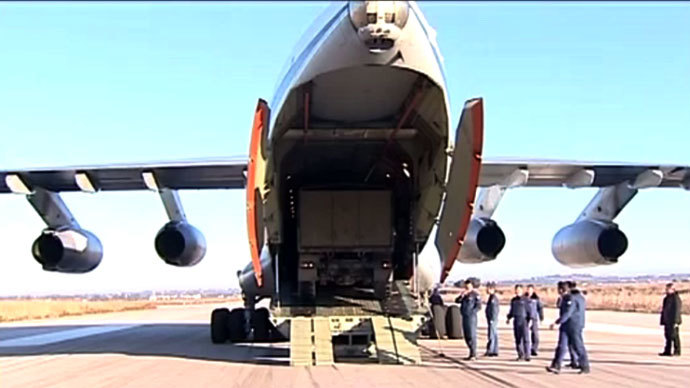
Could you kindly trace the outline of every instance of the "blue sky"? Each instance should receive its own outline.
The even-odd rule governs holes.
[[[297,40],[327,3],[173,3],[4,3],[0,19],[0,169],[244,155],[248,147],[249,128],[257,98],[270,100],[279,72]],[[548,3],[542,4],[421,2],[421,8],[436,31],[444,59],[454,122],[465,100],[478,95],[485,98],[485,156],[573,159],[690,164],[690,6],[686,3]],[[45,274],[30,256],[30,245],[44,226],[23,196],[0,196],[0,237],[3,247],[0,293],[98,291],[124,289],[213,287],[236,286],[235,272],[249,260],[244,221],[244,191],[190,191],[181,193],[189,220],[205,233],[209,246],[206,259],[194,268],[172,268],[155,256],[153,237],[166,220],[159,198],[151,192],[64,194],[64,198],[82,226],[98,234],[105,248],[104,262],[88,275]],[[550,242],[557,229],[573,221],[597,190],[529,189],[509,191],[494,216],[509,238],[505,250],[495,262],[481,265],[457,265],[451,276],[473,275],[492,279],[571,272],[551,258]],[[690,192],[660,189],[642,191],[616,220],[630,239],[629,250],[618,265],[588,271],[597,274],[690,272]],[[422,254],[435,255],[429,248]]]

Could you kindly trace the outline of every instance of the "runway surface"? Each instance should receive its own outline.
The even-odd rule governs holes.
[[[511,329],[503,322],[500,328],[500,358],[481,358],[472,364],[461,360],[467,353],[463,340],[421,340],[423,366],[386,366],[371,364],[338,363],[331,367],[290,367],[288,343],[266,344],[214,345],[210,343],[208,321],[214,305],[165,306],[154,310],[103,314],[47,320],[0,324],[0,387],[303,387],[422,387],[429,388],[466,386],[545,387],[617,386],[622,387],[684,387],[690,384],[690,332],[687,327],[682,330],[684,356],[672,358],[656,356],[663,344],[663,332],[657,315],[588,311],[586,339],[592,365],[591,375],[578,375],[567,369],[558,377],[543,370],[552,357],[557,331],[548,331],[547,326],[555,317],[555,311],[549,309],[541,333],[541,353],[529,363],[516,361]],[[480,318],[480,354],[486,337],[484,323]],[[501,313],[502,318],[508,310],[503,306]]]

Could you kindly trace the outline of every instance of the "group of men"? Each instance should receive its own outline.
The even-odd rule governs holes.
[[[559,318],[550,326],[559,325],[559,339],[553,362],[546,370],[558,374],[566,351],[570,352],[571,367],[579,369],[581,373],[589,373],[589,363],[582,336],[585,319],[585,299],[574,283],[565,281],[558,284],[559,296]],[[519,284],[514,287],[515,295],[510,302],[510,307],[507,317],[507,323],[512,322],[518,361],[530,361],[531,357],[539,355],[539,325],[544,319],[543,305],[533,285],[528,285],[526,293],[523,286]],[[474,287],[473,281],[469,279],[464,282],[465,291],[456,300],[460,305],[464,338],[470,353],[464,360],[470,361],[477,360],[477,315],[481,308],[481,297]],[[488,328],[488,339],[484,356],[489,357],[497,357],[499,352],[498,339],[499,302],[495,283],[488,283],[486,287],[488,294],[485,311]],[[442,303],[440,295],[436,292],[431,299],[432,304]]]
[[[567,352],[570,359],[569,367],[578,370],[582,375],[590,372],[589,360],[583,337],[585,323],[586,303],[584,295],[573,281],[560,281],[557,286],[559,297],[556,304],[560,315],[549,327],[553,330],[557,324],[559,328],[558,342],[552,362],[545,368],[548,372],[559,374]],[[514,287],[515,296],[511,300],[507,320],[507,324],[513,323],[513,331],[517,353],[517,361],[530,361],[532,356],[537,356],[539,348],[539,325],[544,319],[543,305],[533,286],[529,284],[525,293],[522,285],[518,284]],[[666,295],[663,301],[660,323],[664,328],[666,342],[664,350],[659,356],[680,356],[681,349],[679,331],[681,320],[682,302],[673,284],[666,284]],[[456,300],[460,305],[464,338],[469,350],[469,356],[464,359],[470,361],[476,360],[477,336],[477,315],[481,309],[482,302],[479,294],[475,289],[474,281],[469,279],[464,282],[465,291]],[[499,301],[495,283],[488,283],[486,287],[488,295],[485,312],[488,329],[485,357],[497,357],[499,352],[498,337]],[[437,289],[429,300],[433,304],[444,304]]]

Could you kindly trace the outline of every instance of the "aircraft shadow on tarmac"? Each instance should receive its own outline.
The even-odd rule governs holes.
[[[213,361],[220,361],[269,365],[289,365],[289,348],[287,343],[267,344],[263,343],[215,344],[211,343],[208,324],[145,324],[125,329],[42,345],[30,346],[0,347],[0,356],[53,355],[80,354],[121,354],[133,356],[158,356]],[[36,335],[41,335],[83,328],[83,325],[42,326],[0,329],[4,338],[19,338],[34,329]],[[19,336],[12,335],[12,330],[22,331]]]

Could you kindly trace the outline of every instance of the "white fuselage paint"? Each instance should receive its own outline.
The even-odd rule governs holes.
[[[400,68],[424,75],[438,87],[441,93],[440,102],[443,106],[440,122],[442,130],[451,148],[453,139],[450,135],[450,112],[442,57],[435,37],[436,33],[426,20],[415,1],[409,1],[409,18],[393,48],[382,52],[374,53],[367,49],[359,38],[350,20],[347,2],[337,2],[330,5],[314,22],[303,35],[282,70],[270,105],[272,113],[270,118],[269,137],[275,138],[282,135],[288,124],[289,114],[294,107],[294,101],[289,101],[288,97],[293,90],[326,74],[353,71],[344,78],[353,79],[364,79],[366,70],[356,73],[360,69],[366,69],[375,66],[390,72],[390,78],[400,75]],[[400,90],[395,90],[391,87],[383,98],[350,106],[336,95],[329,95],[315,100],[313,110],[334,118],[383,115],[388,105],[393,105],[388,99],[404,98]],[[420,291],[429,290],[440,279],[441,265],[428,257],[420,257],[418,268]],[[381,112],[372,112],[378,108]],[[433,229],[430,236],[434,235]]]

